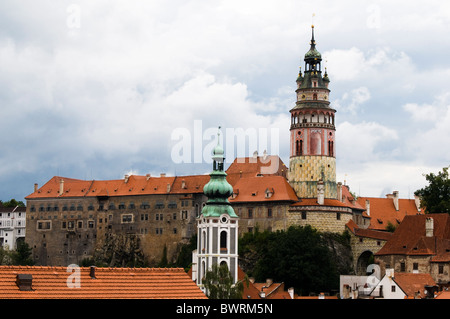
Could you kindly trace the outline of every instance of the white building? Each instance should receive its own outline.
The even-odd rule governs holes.
[[[429,273],[395,273],[393,269],[386,269],[386,273],[385,275],[374,289],[371,295],[376,298],[393,299],[422,298],[428,298],[432,297],[433,293],[437,288],[437,285]]]
[[[0,207],[0,245],[6,250],[15,250],[17,247],[17,240],[25,240],[26,218],[26,207]]]

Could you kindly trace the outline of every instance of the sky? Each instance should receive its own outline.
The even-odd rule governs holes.
[[[296,79],[311,38],[311,25],[314,24],[316,47],[321,53],[330,78],[330,103],[336,110],[336,149],[337,181],[347,184],[357,196],[382,197],[397,190],[402,198],[413,198],[414,191],[427,185],[424,174],[435,173],[450,165],[450,40],[450,3],[446,1],[364,1],[236,0],[106,1],[2,0],[0,6],[0,200],[21,199],[33,192],[34,184],[42,185],[55,176],[90,180],[120,179],[126,174],[177,175],[208,174],[211,170],[211,149],[216,143],[216,134],[221,126],[220,138],[227,151],[225,168],[238,156],[251,156],[255,150],[279,156],[289,166],[289,111],[295,104]],[[240,143],[233,137],[248,134],[247,143]]]

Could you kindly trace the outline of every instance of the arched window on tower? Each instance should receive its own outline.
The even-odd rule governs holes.
[[[334,148],[333,141],[328,141],[328,152],[329,156],[334,156]]]
[[[220,252],[223,253],[227,253],[227,232],[225,231],[221,231],[220,236]]]
[[[317,100],[317,93],[314,93],[313,96],[313,100]]]

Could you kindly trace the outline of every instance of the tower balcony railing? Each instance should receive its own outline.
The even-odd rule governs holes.
[[[323,128],[336,130],[334,124],[329,123],[313,122],[307,122],[305,123],[301,123],[291,124],[291,129],[302,128],[307,128],[311,127],[318,128]]]

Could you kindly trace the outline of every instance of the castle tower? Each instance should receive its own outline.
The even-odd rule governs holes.
[[[227,174],[224,171],[224,151],[219,142],[219,132],[217,145],[213,151],[213,171],[210,175],[210,181],[205,185],[203,190],[208,199],[202,210],[200,215],[197,219],[198,235],[196,259],[197,267],[196,280],[198,285],[202,288],[202,279],[207,271],[211,269],[212,265],[226,263],[236,284],[237,280],[238,272],[238,217],[227,199],[233,194],[233,189],[226,179]]]
[[[323,197],[337,199],[336,170],[335,129],[335,110],[330,107],[329,96],[330,91],[328,85],[330,81],[326,71],[322,74],[321,65],[322,59],[321,54],[317,51],[314,36],[314,26],[312,26],[312,36],[310,49],[304,56],[305,65],[304,74],[300,70],[297,80],[297,101],[295,107],[291,109],[290,146],[289,182],[296,192],[299,198],[317,198],[318,186],[323,187]]]

